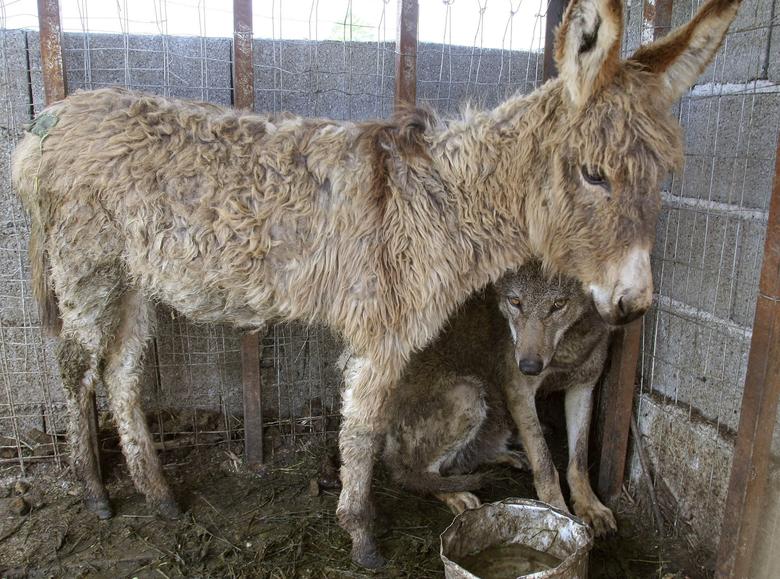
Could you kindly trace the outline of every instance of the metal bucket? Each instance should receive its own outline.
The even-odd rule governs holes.
[[[593,543],[593,533],[587,525],[575,517],[540,501],[512,498],[500,502],[487,504],[458,515],[441,536],[440,553],[447,579],[487,579],[487,577],[548,579],[552,578],[587,579],[588,555]]]

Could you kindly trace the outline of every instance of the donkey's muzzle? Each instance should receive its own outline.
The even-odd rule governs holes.
[[[647,310],[652,302],[652,296],[649,300],[644,294],[636,297],[626,294],[627,295],[618,296],[617,299],[606,305],[595,300],[596,306],[599,313],[603,320],[609,325],[618,326],[627,324],[641,317]]]
[[[650,262],[649,250],[637,249],[630,251],[618,267],[609,270],[605,280],[600,284],[591,284],[590,288],[594,303],[602,319],[608,324],[617,326],[627,324],[643,315],[652,304],[653,294],[653,283]]]

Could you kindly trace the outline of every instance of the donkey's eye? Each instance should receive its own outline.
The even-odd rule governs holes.
[[[611,186],[599,168],[590,168],[585,165],[583,165],[580,169],[583,178],[588,184],[601,187],[609,191]]]
[[[553,312],[561,310],[566,307],[567,303],[567,300],[563,299],[558,299],[553,302],[551,309],[551,312]]]
[[[510,304],[515,308],[519,310],[522,310],[522,302],[521,298],[513,297],[509,299]]]

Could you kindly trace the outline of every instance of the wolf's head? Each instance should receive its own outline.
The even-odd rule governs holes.
[[[548,280],[537,264],[531,264],[503,276],[495,285],[500,309],[508,321],[515,347],[515,358],[521,371],[528,375],[538,375],[549,365],[563,336],[580,319],[594,308],[592,300],[583,290],[579,282],[571,278],[556,276]]]

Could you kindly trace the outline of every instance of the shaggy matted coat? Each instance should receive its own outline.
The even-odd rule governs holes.
[[[382,408],[411,352],[427,343],[468,294],[535,255],[548,269],[570,274],[590,289],[602,317],[618,324],[641,314],[653,299],[649,255],[659,203],[658,182],[682,155],[679,128],[667,109],[708,63],[735,14],[738,0],[710,0],[687,26],[622,62],[618,58],[622,21],[620,0],[573,0],[556,38],[560,77],[527,96],[513,97],[490,112],[471,112],[449,123],[421,111],[410,111],[389,122],[359,124],[285,116],[274,118],[114,89],[78,93],[49,108],[14,153],[13,180],[32,218],[31,254],[38,297],[50,282],[58,300],[62,326],[59,361],[72,415],[70,434],[76,471],[85,484],[87,502],[100,516],[111,516],[106,494],[98,473],[87,402],[99,376],[105,381],[133,479],[151,502],[173,517],[178,512],[158,463],[140,407],[138,379],[145,342],[150,334],[150,302],[161,301],[196,320],[232,322],[243,327],[263,327],[269,320],[292,319],[323,322],[343,335],[361,359],[351,372],[344,397],[341,440],[343,489],[338,509],[340,521],[351,533],[355,559],[368,566],[382,563],[372,535],[371,469],[384,427]]]

